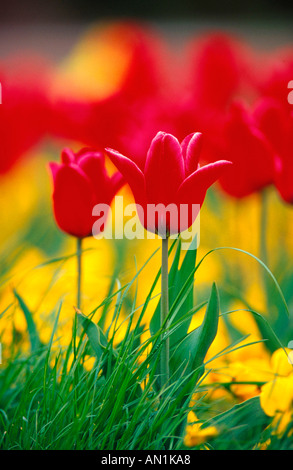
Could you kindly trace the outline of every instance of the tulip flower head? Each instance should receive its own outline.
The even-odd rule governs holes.
[[[61,155],[61,163],[51,162],[50,167],[52,173],[54,189],[53,194],[53,203],[55,219],[60,229],[65,232],[76,237],[81,238],[91,236],[94,219],[92,214],[93,208],[96,204],[102,204],[110,206],[112,199],[124,183],[121,175],[118,171],[111,176],[106,172],[104,154],[87,148],[85,148],[76,153],[69,149],[64,149]]]
[[[48,125],[48,115],[49,101],[47,93],[51,77],[51,67],[38,57],[28,55],[23,57],[11,57],[6,60],[1,60],[0,65],[0,136],[1,144],[0,167],[0,176],[8,172],[18,161],[26,156],[34,147],[40,143],[47,131]]]
[[[260,103],[256,110],[256,118],[259,127],[270,143],[275,152],[274,169],[274,183],[281,198],[289,204],[293,204],[293,187],[292,183],[293,169],[292,155],[293,141],[293,113],[289,108],[289,111],[280,103],[276,100],[268,99],[264,99]]]
[[[269,141],[259,127],[254,117],[253,113],[250,113],[241,102],[234,102],[231,106],[225,123],[223,127],[222,144],[221,155],[225,155],[228,160],[233,162],[233,165],[220,180],[220,184],[223,190],[228,194],[236,198],[243,198],[253,193],[261,190],[273,183],[274,177],[274,169],[275,153]]]
[[[189,228],[194,222],[203,203],[207,190],[221,175],[231,162],[223,160],[199,167],[199,159],[203,136],[199,133],[193,133],[184,138],[181,144],[173,135],[159,131],[152,141],[145,160],[143,168],[139,168],[134,161],[115,150],[107,148],[106,152],[109,157],[128,183],[132,191],[138,210],[138,216],[145,229],[165,238],[172,234],[177,234]]]

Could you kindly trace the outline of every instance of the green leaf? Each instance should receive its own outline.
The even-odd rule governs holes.
[[[13,291],[14,295],[18,302],[21,309],[24,314],[26,321],[28,329],[29,336],[31,347],[31,351],[34,352],[39,349],[42,345],[38,333],[33,317],[32,313],[29,309],[25,302],[18,292],[14,288]]]
[[[263,429],[270,423],[271,418],[265,415],[260,405],[259,397],[254,397],[236,405],[229,410],[222,413],[204,423],[202,428],[209,426],[216,426],[219,432],[219,436],[213,439],[212,445],[215,450],[240,450],[251,449],[257,442],[261,440]]]
[[[94,352],[99,360],[103,353],[106,349],[108,345],[108,342],[101,328],[93,322],[86,316],[81,312],[77,309],[77,316],[78,320],[81,324],[88,338]]]
[[[170,360],[171,372],[177,376],[195,371],[197,378],[203,373],[203,365],[206,354],[216,335],[218,326],[219,312],[219,299],[218,292],[215,282],[212,287],[210,298],[202,324],[198,328],[187,334],[183,340],[177,346],[171,356]]]
[[[206,257],[215,252],[221,250],[230,250],[238,252],[245,254],[249,256],[258,262],[264,269],[269,276],[275,288],[279,295],[282,305],[285,309],[285,311],[288,317],[290,317],[290,312],[285,298],[281,288],[277,280],[273,274],[267,266],[258,258],[254,255],[240,248],[223,246],[224,247],[218,247],[209,251],[205,254],[197,265],[196,270],[198,269]]]
[[[180,301],[180,297],[184,296],[184,302],[181,303],[180,307],[172,318],[172,323],[180,321],[185,314],[191,310],[192,310],[194,301],[194,291],[193,287],[194,279],[194,274],[190,279],[190,275],[194,270],[197,254],[197,250],[193,248],[197,243],[197,237],[195,237],[186,253],[179,271],[177,269],[174,286],[170,293],[170,302],[175,306],[176,301]],[[183,339],[186,335],[190,326],[191,318],[182,321],[180,325],[176,330],[170,339],[170,347],[171,347]],[[188,285],[185,285],[187,279],[189,279]],[[171,314],[172,311],[174,307],[171,307]]]

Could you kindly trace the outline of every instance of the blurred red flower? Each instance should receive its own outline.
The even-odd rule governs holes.
[[[275,50],[263,55],[261,63],[262,68],[259,72],[259,77],[257,85],[258,92],[262,98],[270,98],[278,101],[281,106],[289,109],[291,105],[288,101],[288,96],[289,92],[288,85],[293,79],[293,48],[289,46]]]
[[[18,160],[25,153],[38,143],[48,130],[48,117],[49,103],[47,94],[50,80],[50,67],[41,59],[37,57],[27,56],[22,55],[21,57],[14,57],[0,62],[0,81],[2,89],[2,104],[0,104],[0,137],[1,143],[0,166],[0,174],[8,171]]]
[[[165,65],[168,61],[165,42],[151,29],[131,22],[113,22],[105,26],[90,29],[58,73],[52,91],[52,108],[50,128],[53,136],[81,143],[101,150],[107,146],[118,147],[126,152],[130,152],[138,161],[142,159],[146,138],[154,129],[158,120],[163,118],[161,93],[166,91],[165,83],[167,76]],[[135,132],[136,140],[132,139]]]
[[[267,138],[258,125],[253,111],[248,111],[242,102],[237,101],[232,104],[228,113],[224,121],[221,138],[221,142],[218,147],[218,156],[234,163],[219,180],[220,185],[226,193],[236,198],[242,198],[261,190],[274,182],[275,151]]]
[[[263,99],[256,109],[255,116],[260,130],[263,132],[275,151],[275,169],[274,182],[277,189],[284,201],[293,204],[293,184],[292,182],[293,176],[293,111],[278,100],[270,99]]]
[[[224,120],[231,104],[237,97],[249,98],[253,86],[251,78],[252,54],[250,49],[245,42],[230,34],[222,32],[212,32],[205,34],[201,34],[193,39],[185,48],[186,51],[181,69],[181,83],[177,85],[180,92],[174,105],[174,112],[176,128],[176,134],[180,139],[191,132],[196,128],[205,135],[205,144],[202,151],[202,160],[209,163],[214,160],[222,136]]]
[[[117,191],[121,188],[124,183],[121,175],[117,171],[113,176],[109,176],[105,167],[105,160],[103,154],[87,148],[84,148],[75,154],[69,149],[64,149],[61,155],[61,163],[51,162],[50,167],[53,178],[53,205],[55,218],[58,225],[61,230],[69,234],[79,238],[87,237],[92,235],[92,228],[94,221],[92,214],[93,208],[96,204],[105,204],[110,206],[111,202]]]

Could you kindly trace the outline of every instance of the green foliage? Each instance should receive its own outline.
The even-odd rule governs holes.
[[[152,257],[139,269],[133,279],[124,285],[119,283],[119,273],[115,272],[106,299],[92,312],[73,312],[72,338],[66,347],[60,348],[58,341],[58,323],[63,307],[61,302],[56,306],[52,331],[48,344],[41,344],[32,312],[28,308],[26,299],[14,290],[16,306],[26,319],[30,350],[26,353],[15,350],[11,344],[11,351],[5,351],[5,361],[0,367],[0,449],[48,449],[159,450],[176,450],[185,449],[184,438],[187,416],[191,408],[191,399],[196,392],[201,394],[192,408],[204,426],[216,426],[220,434],[204,444],[194,448],[227,449],[256,449],[269,439],[271,448],[293,449],[290,430],[278,439],[270,427],[271,420],[263,413],[257,397],[223,410],[223,402],[205,400],[203,380],[204,368],[208,374],[207,352],[216,335],[219,317],[228,318],[229,312],[220,313],[218,288],[215,283],[209,287],[203,300],[195,304],[194,277],[204,259],[196,264],[196,250],[181,251],[180,239],[170,246],[170,259],[174,249],[173,261],[170,269],[169,288],[170,311],[166,324],[161,328],[159,324],[159,302],[155,308],[150,326],[151,336],[144,340],[142,335],[146,332],[145,313],[152,305],[154,289],[161,276],[158,272],[142,306],[136,306],[136,294],[144,268]],[[169,336],[171,347],[171,377],[169,385],[158,390],[157,381],[161,331]],[[281,344],[269,323],[258,312],[254,312],[266,335],[270,333],[277,345]],[[205,306],[204,319],[199,327],[190,332],[191,319]],[[218,353],[218,357],[242,346],[236,338],[231,347]],[[89,371],[86,366],[89,356],[95,357],[94,367]],[[112,311],[111,325],[105,330],[105,318]],[[122,340],[117,341],[117,336],[123,324],[125,334]],[[6,308],[0,315],[0,321],[8,314]],[[92,321],[96,312],[100,313],[98,322]]]
[[[261,409],[258,396],[234,406],[229,410],[218,415],[205,423],[203,427],[216,426],[219,432],[218,436],[213,439],[212,446],[214,450],[249,450],[253,449],[256,443],[255,436],[261,436],[264,429],[270,424],[271,418],[267,417]]]
[[[160,326],[160,300],[158,303],[151,320],[150,325],[150,330],[156,347],[158,335],[164,327],[170,343],[170,370],[171,380],[178,380],[184,377],[190,377],[189,386],[183,386],[186,395],[190,395],[194,389],[197,381],[204,371],[204,359],[209,348],[216,335],[219,315],[219,298],[217,289],[215,284],[213,284],[209,301],[204,319],[200,327],[188,333],[193,315],[202,307],[205,303],[194,306],[194,275],[196,271],[196,259],[197,251],[195,248],[197,242],[196,237],[186,252],[180,267],[181,243],[179,238],[175,255],[170,269],[169,280],[170,287],[169,292],[169,298],[170,310],[167,325]]]
[[[13,292],[25,317],[27,325],[31,348],[32,353],[36,351],[40,348],[41,344],[41,341],[40,341],[38,332],[31,312],[22,298],[14,288]]]
[[[186,374],[194,373],[197,381],[203,371],[204,360],[208,350],[216,335],[217,331],[219,315],[219,298],[217,288],[215,284],[213,284],[209,301],[202,324],[194,330],[187,334],[185,336],[177,345],[171,357],[171,364],[176,378]]]

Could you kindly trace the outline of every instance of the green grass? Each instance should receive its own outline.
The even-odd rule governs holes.
[[[91,371],[86,371],[83,366],[88,344],[85,338],[79,338],[76,347],[76,358],[68,369],[68,360],[73,350],[73,343],[65,350],[55,356],[54,364],[50,364],[51,348],[55,342],[26,356],[15,356],[10,364],[1,370],[0,421],[1,436],[0,445],[1,449],[71,449],[139,450],[184,449],[182,438],[179,431],[185,423],[190,404],[188,398],[183,399],[182,386],[182,379],[174,381],[170,387],[158,392],[155,388],[155,366],[150,370],[143,364],[137,365],[135,347],[135,333],[131,333],[123,345],[123,349],[117,353],[111,345],[107,346]],[[221,439],[217,441],[219,448],[231,448],[234,443],[231,437],[237,441],[237,447],[246,448],[260,439],[268,420],[259,408],[258,399],[246,405],[246,410],[237,413],[237,409],[232,412],[233,418],[223,416],[217,418],[223,429]],[[200,400],[194,408],[204,409]],[[144,388],[140,387],[149,375],[149,379]],[[257,410],[259,418],[255,424],[255,410]]]
[[[54,341],[47,346],[36,350],[33,354],[16,356],[1,372],[0,418],[1,426],[1,449],[150,449],[181,448],[183,439],[178,438],[176,431],[185,420],[188,409],[188,402],[184,408],[179,407],[182,401],[182,394],[178,393],[178,389],[182,384],[177,382],[159,393],[154,391],[155,372],[137,363],[137,339],[133,331],[118,351],[113,348],[110,341],[102,352],[93,369],[89,372],[84,369],[83,364],[86,354],[90,353],[86,337],[77,338],[75,359],[68,369],[68,360],[73,352],[75,338],[66,350],[57,354],[52,365],[50,360]],[[149,379],[143,390],[140,384],[144,383],[149,375]]]
[[[190,406],[189,399],[182,400],[182,379],[174,381],[170,387],[158,392],[155,387],[155,366],[150,369],[143,363],[138,365],[135,331],[129,335],[118,354],[109,342],[92,370],[88,372],[83,366],[85,355],[89,353],[89,343],[83,335],[77,339],[75,360],[69,365],[68,361],[73,351],[74,340],[65,350],[53,355],[52,348],[54,348],[53,332],[50,344],[26,356],[17,354],[5,368],[1,368],[0,383],[0,449],[11,449],[60,450],[64,449],[129,450],[142,450],[185,449],[182,438],[182,431]],[[251,449],[270,438],[272,448],[292,449],[292,439],[285,436],[281,441],[272,435],[267,429],[270,419],[263,414],[257,397],[206,420],[207,424],[216,424],[221,431],[220,435],[205,446],[215,449]],[[213,410],[221,409],[221,402],[207,403],[202,398],[194,407],[195,412],[208,417]],[[195,389],[202,392],[204,388],[199,381]],[[53,365],[50,359],[54,356]]]

